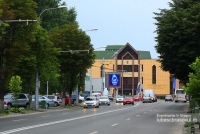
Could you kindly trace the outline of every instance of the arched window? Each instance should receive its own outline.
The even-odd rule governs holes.
[[[156,84],[156,66],[154,64],[152,67],[152,84]]]

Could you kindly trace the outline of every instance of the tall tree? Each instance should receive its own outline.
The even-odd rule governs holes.
[[[34,38],[33,36],[33,32],[37,24],[33,22],[28,24],[28,26],[26,22],[12,22],[14,23],[9,23],[9,25],[5,30],[5,34],[1,35],[0,50],[0,110],[3,110],[4,106],[3,107],[4,95],[4,89],[8,87],[8,82],[10,79],[12,75],[15,68],[15,66],[19,60],[20,56],[27,50],[28,43]],[[36,8],[36,3],[32,0],[3,0],[1,4],[0,5],[0,9],[2,9],[2,13],[0,17],[0,20],[4,22],[6,20],[18,20],[20,19],[25,20],[29,19],[30,20],[35,20],[37,19],[37,15],[35,10]]]
[[[58,61],[56,56],[58,53],[58,49],[54,47],[53,43],[49,40],[48,32],[40,26],[38,24],[37,28],[34,33],[35,38],[36,39],[29,43],[28,49],[25,54],[21,57],[19,62],[17,65],[17,67],[16,74],[20,75],[24,81],[24,82],[27,86],[30,98],[29,99],[29,104],[31,104],[32,98],[31,98],[33,91],[33,87],[36,87],[32,84],[34,83],[35,85],[35,76],[36,72],[39,72],[41,77],[45,79],[50,75],[52,71],[54,72],[58,71]]]
[[[58,48],[63,51],[68,51],[68,52],[61,53],[58,57],[60,61],[61,81],[63,85],[63,98],[65,95],[66,89],[71,96],[72,91],[76,88],[77,84],[80,84],[79,77],[80,72],[85,72],[87,68],[91,67],[94,62],[95,57],[94,53],[94,49],[92,44],[90,44],[90,37],[83,31],[79,29],[78,25],[74,24],[70,24],[63,26],[63,28],[62,29],[58,28],[54,29],[49,35],[51,40],[55,45]],[[90,50],[87,52],[82,52],[79,50]],[[71,54],[70,50],[73,50]]]
[[[196,58],[196,61],[194,62],[189,66],[193,71],[192,73],[189,73],[189,81],[184,88],[184,89],[188,95],[192,96],[193,99],[198,102],[199,105],[200,103],[200,58]]]
[[[174,74],[176,78],[180,79],[185,84],[188,80],[188,75],[192,70],[187,66],[196,60],[194,59],[200,55],[200,21],[199,23],[200,17],[200,3],[199,1],[189,0],[172,0],[172,3],[169,3],[170,9],[160,9],[160,13],[153,13],[156,15],[155,20],[158,21],[154,24],[157,26],[156,32],[157,34],[156,40],[157,44],[155,47],[157,51],[160,54],[159,59],[160,64],[161,62],[161,67],[164,71],[168,71],[172,74]]]

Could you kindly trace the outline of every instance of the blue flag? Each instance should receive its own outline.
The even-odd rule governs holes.
[[[173,89],[176,89],[176,78],[174,78],[173,81]]]

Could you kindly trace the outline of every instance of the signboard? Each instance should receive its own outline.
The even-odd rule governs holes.
[[[112,73],[108,73],[108,87],[111,88],[111,87],[114,88],[121,88],[121,74],[119,73],[114,72]]]

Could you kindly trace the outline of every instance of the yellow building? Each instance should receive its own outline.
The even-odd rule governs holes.
[[[104,69],[104,73],[113,72],[120,72],[121,74],[121,86],[118,90],[118,94],[123,94],[127,95],[130,94],[132,95],[138,93],[139,83],[141,82],[143,86],[143,90],[148,89],[154,89],[155,94],[159,96],[162,96],[167,94],[171,94],[173,93],[172,84],[173,84],[172,79],[169,72],[166,72],[161,69],[161,64],[156,60],[158,59],[151,59],[151,56],[149,51],[137,51],[128,43],[124,45],[108,45],[105,50],[106,51],[95,51],[96,57],[95,62],[92,67],[92,78],[101,78],[102,69],[103,71]],[[110,90],[110,94],[113,94],[115,90],[112,87]],[[88,70],[89,74],[90,70]]]

